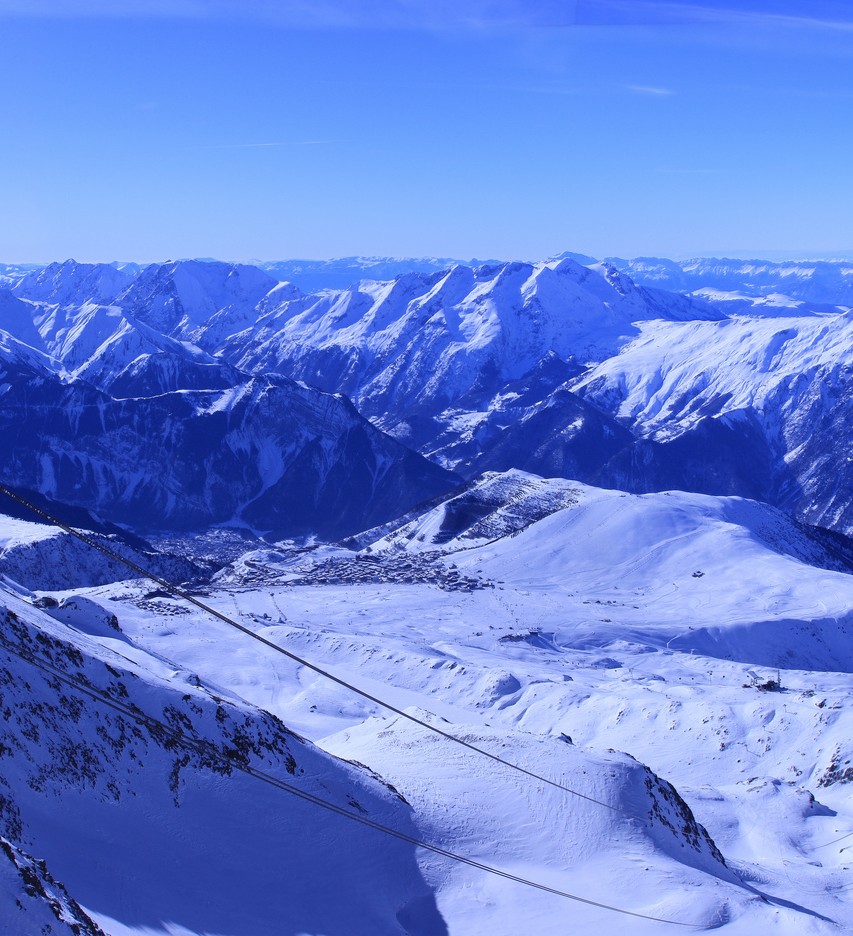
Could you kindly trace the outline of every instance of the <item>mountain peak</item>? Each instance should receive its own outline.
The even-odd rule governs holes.
[[[86,302],[109,304],[133,280],[131,275],[106,263],[88,264],[69,259],[60,263],[54,262],[41,269],[33,271],[24,276],[13,288],[14,293],[21,298],[63,306],[72,304],[80,305]]]
[[[216,343],[231,333],[239,330],[256,317],[255,309],[262,298],[279,284],[276,280],[257,268],[242,264],[217,261],[179,260],[161,264],[152,264],[145,268],[118,298],[118,302],[135,316],[160,331],[193,340],[198,329],[209,324],[214,317],[219,316],[219,328],[215,339]]]

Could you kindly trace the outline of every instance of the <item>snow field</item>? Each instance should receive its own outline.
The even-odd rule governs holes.
[[[601,754],[611,747],[626,753],[673,784],[726,856],[729,872],[687,860],[681,845],[637,830],[629,819],[521,777],[420,730],[171,599],[159,599],[161,612],[138,605],[147,589],[141,582],[89,589],[87,594],[115,613],[135,644],[202,675],[211,686],[258,704],[333,753],[365,763],[392,783],[413,807],[413,820],[425,839],[587,898],[739,934],[758,931],[796,934],[837,932],[851,914],[844,843],[821,847],[853,828],[849,796],[832,771],[850,755],[850,682],[838,644],[842,631],[816,639],[853,606],[850,576],[796,559],[816,546],[765,508],[742,501],[680,494],[632,496],[575,486],[575,503],[497,541],[449,540],[440,559],[494,586],[461,593],[420,584],[294,585],[274,583],[275,576],[310,578],[311,563],[352,556],[347,550],[265,555],[271,583],[223,585],[206,600],[261,634],[399,707],[436,713],[454,730],[500,754],[582,784],[619,808],[638,804],[620,755]],[[534,921],[539,933],[560,932],[567,923],[607,933],[660,932],[662,926],[538,894],[424,854],[417,860],[450,933],[519,932]],[[780,642],[789,659],[778,664],[766,648]],[[781,691],[762,691],[757,685],[776,678],[780,664]],[[441,526],[426,517],[412,539]]]

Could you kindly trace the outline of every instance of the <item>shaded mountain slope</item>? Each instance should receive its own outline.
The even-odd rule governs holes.
[[[242,374],[238,383],[221,390],[180,390],[147,397],[114,399],[79,379],[66,384],[44,367],[35,353],[9,339],[8,352],[0,357],[1,431],[14,442],[0,453],[0,477],[6,484],[36,488],[53,499],[96,511],[106,519],[141,531],[202,528],[217,524],[238,523],[279,536],[315,535],[336,538],[398,515],[416,503],[453,486],[455,478],[383,434],[361,418],[344,398],[323,394],[282,377],[252,378]]]
[[[0,782],[3,834],[45,859],[50,870],[107,930],[141,928],[161,932],[167,926],[239,936],[272,936],[315,929],[335,935],[399,933],[397,917],[413,904],[418,907],[419,933],[442,936],[447,932],[417,867],[412,847],[317,808],[244,772],[256,770],[349,810],[406,831],[412,829],[409,809],[398,796],[368,773],[319,751],[269,715],[203,685],[197,677],[141,651],[118,630],[112,638],[91,628],[92,601],[66,621],[57,620],[15,597],[4,595],[0,611],[3,627],[0,661],[2,705],[9,714],[1,726],[4,769]],[[335,880],[337,900],[328,900],[328,880]],[[116,701],[113,710],[85,690]]]

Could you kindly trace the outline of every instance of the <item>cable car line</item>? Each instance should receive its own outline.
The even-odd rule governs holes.
[[[229,769],[236,769],[262,782],[340,816],[384,834],[456,862],[519,884],[566,899],[620,914],[661,923],[698,929],[704,925],[668,919],[625,909],[582,897],[506,871],[433,844],[349,810],[246,763],[241,763],[219,750],[213,742],[188,736],[179,729],[115,699],[35,656],[28,650],[11,646],[4,636],[0,635],[0,644],[5,650],[57,680],[149,728],[153,727],[194,752],[207,755]]]
[[[391,712],[473,752],[538,781],[589,802],[636,820],[645,825],[650,825],[648,819],[614,805],[603,802],[507,760],[409,713],[337,676],[319,666],[264,637],[200,600],[187,591],[137,564],[31,503],[1,483],[0,492],[22,506],[86,544],[161,586],[165,590],[187,602],[274,651],[307,668],[340,686]]]

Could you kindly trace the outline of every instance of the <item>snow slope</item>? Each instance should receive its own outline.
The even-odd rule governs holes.
[[[711,493],[746,493],[774,503],[812,523],[847,532],[853,529],[850,493],[853,483],[846,445],[851,418],[853,316],[848,313],[791,319],[738,317],[718,323],[645,323],[640,339],[581,378],[572,388],[585,400],[616,417],[649,442],[606,470],[605,478],[618,486],[639,491],[672,486],[703,489]],[[703,479],[696,461],[704,458],[706,465],[718,464],[716,476]]]
[[[21,342],[39,350],[44,350],[44,345],[34,323],[32,306],[28,303],[15,297],[11,291],[0,288],[0,328]]]
[[[64,887],[53,879],[43,862],[34,859],[5,839],[0,836],[0,930],[10,934],[38,934],[45,936],[103,936],[103,932],[68,893]]]
[[[828,543],[771,508],[739,499],[673,493],[638,496],[512,472],[486,476],[468,489],[352,544],[361,548],[265,549],[247,556],[214,582],[205,600],[259,634],[410,713],[432,712],[442,728],[594,798],[634,813],[654,810],[646,778],[658,792],[670,781],[725,857],[726,871],[672,833],[553,789],[458,748],[168,597],[147,598],[144,584],[100,587],[85,592],[115,614],[134,643],[173,660],[274,713],[329,750],[377,769],[405,796],[420,834],[439,837],[443,846],[593,900],[737,934],[776,932],[794,935],[850,931],[851,908],[843,839],[853,826],[849,792],[853,579]],[[518,886],[419,855],[418,862],[450,933],[564,932],[566,925],[609,934],[663,932],[662,925],[517,890]]]
[[[398,795],[363,770],[330,757],[285,728],[278,720],[205,685],[198,677],[140,650],[122,634],[92,636],[90,602],[63,624],[15,596],[3,594],[0,670],[5,718],[0,729],[3,743],[2,814],[4,833],[45,859],[48,868],[110,933],[217,933],[238,936],[269,936],[306,931],[347,934],[399,934],[398,916],[417,906],[420,934],[447,933],[415,861],[412,847],[324,811],[244,772],[258,770],[355,813],[408,832],[412,828],[409,808]],[[9,920],[14,910],[5,878],[0,911]],[[121,706],[117,712],[85,691],[104,694]]]
[[[749,913],[756,896],[743,888],[673,787],[625,754],[590,752],[561,739],[537,737],[526,731],[465,727],[465,740],[512,756],[513,762],[532,770],[540,770],[623,813],[574,797],[560,790],[511,778],[470,751],[446,743],[422,728],[394,720],[370,721],[324,740],[323,747],[375,767],[411,801],[418,825],[428,837],[438,836],[451,847],[556,888],[568,888],[587,898],[703,928],[714,928],[736,910]],[[438,905],[453,934],[558,932],[560,919],[583,931],[659,932],[676,927],[571,904],[560,909],[558,899],[535,896],[520,887],[513,889],[474,868],[448,867],[430,859],[427,874],[439,882]],[[698,892],[689,909],[671,892],[672,879]],[[630,889],[621,884],[629,873],[633,879]],[[434,718],[443,729],[450,724]]]

